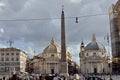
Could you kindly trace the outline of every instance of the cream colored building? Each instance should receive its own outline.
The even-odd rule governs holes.
[[[104,73],[102,72],[107,73],[109,73],[110,70],[108,66],[108,59],[105,47],[100,42],[96,40],[96,37],[94,33],[93,35],[92,42],[91,42],[85,46],[83,42],[81,44],[81,51],[79,55],[80,55],[80,63],[81,73],[85,74],[89,74],[96,73],[94,74]]]
[[[33,62],[34,64],[33,69],[34,67],[34,73],[49,74],[55,74],[55,73],[59,74],[61,71],[60,72],[61,68],[60,70],[61,66],[60,68],[61,63],[60,65],[61,55],[61,47],[57,44],[53,38],[52,39],[50,43],[43,51],[43,52],[39,54],[35,57],[34,58]],[[71,64],[73,62],[72,58],[69,52],[67,52],[67,62],[68,60]]]
[[[3,74],[7,74],[5,75],[9,74],[10,75],[16,72],[25,72],[26,66],[26,61],[28,57],[28,55],[23,51],[19,49],[14,48],[10,47],[12,48],[0,48],[0,73]]]

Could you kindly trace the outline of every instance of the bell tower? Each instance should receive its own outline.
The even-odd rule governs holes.
[[[83,40],[81,43],[80,49],[83,53],[85,47],[84,44]]]

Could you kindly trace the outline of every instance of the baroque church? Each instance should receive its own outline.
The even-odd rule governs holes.
[[[43,51],[43,52],[39,54],[32,59],[31,64],[33,64],[32,69],[33,67],[33,71],[31,72],[36,73],[37,73],[40,74],[38,73],[43,74],[57,74],[55,73],[60,74],[61,70],[61,63],[60,65],[61,59],[61,46],[56,43],[55,39],[52,38],[50,43]],[[72,71],[75,71],[75,66],[77,71],[79,68],[77,64],[73,61],[71,54],[67,51],[67,56],[68,70],[69,75],[71,73],[75,73]]]
[[[78,72],[79,67],[78,66],[73,60],[72,57],[68,51],[67,51],[66,47],[66,43],[65,28],[65,19],[64,10],[62,6],[61,21],[61,46],[58,45],[52,37],[52,39],[50,43],[43,51],[43,52],[36,56],[33,56],[35,57],[31,60],[27,61],[29,62],[30,61],[30,64],[28,64],[28,71],[32,71],[34,73],[49,74],[57,74],[55,73],[62,75],[66,76],[66,77],[70,74],[72,74]]]
[[[111,68],[109,68],[108,61],[109,58],[108,58],[106,49],[105,48],[102,43],[101,44],[98,40],[97,42],[96,36],[97,35],[93,34],[92,41],[85,46],[84,42],[82,40],[80,50],[81,50],[79,54],[80,60],[80,72],[83,74],[96,74],[109,73],[111,70]]]

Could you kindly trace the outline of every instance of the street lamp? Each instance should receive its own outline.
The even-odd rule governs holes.
[[[110,57],[109,57],[108,61],[109,73],[109,80],[111,80],[111,65],[112,61]]]
[[[105,69],[103,67],[103,73],[102,74],[104,78],[103,80],[105,80]]]

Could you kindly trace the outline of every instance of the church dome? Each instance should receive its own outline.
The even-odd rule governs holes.
[[[101,43],[96,41],[96,37],[94,33],[93,35],[92,42],[89,43],[85,48],[85,50],[95,50],[106,51],[104,45],[103,47],[103,43],[102,45]]]
[[[60,46],[56,44],[55,40],[52,38],[51,43],[44,49],[44,53],[60,53],[61,51],[61,47]]]

